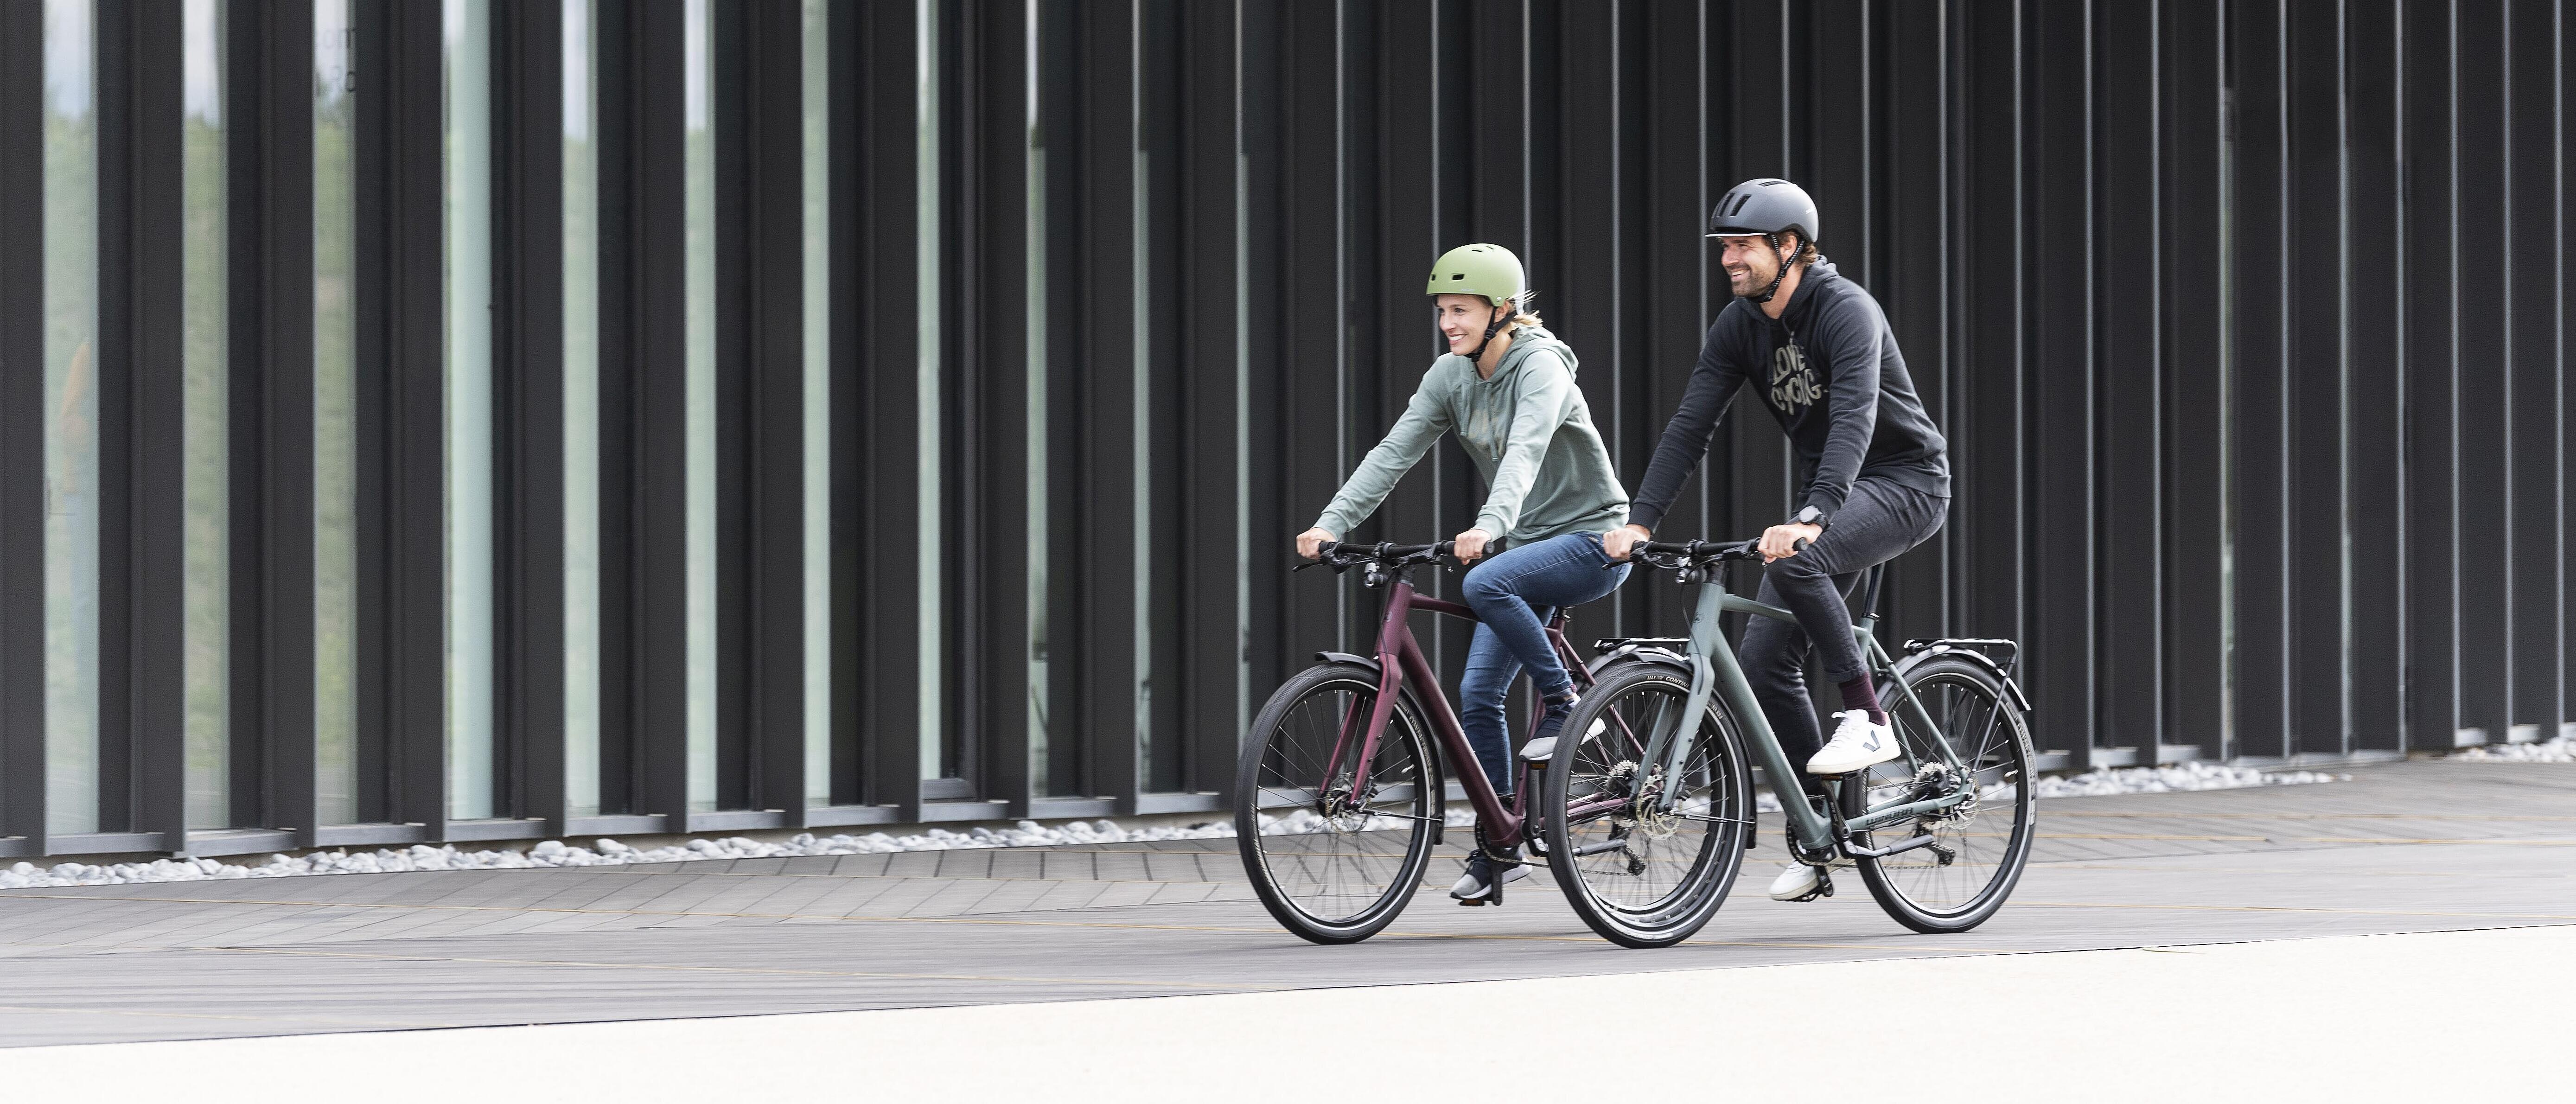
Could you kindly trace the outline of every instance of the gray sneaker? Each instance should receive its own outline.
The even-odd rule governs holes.
[[[1496,885],[1496,862],[1481,849],[1467,861],[1464,874],[1453,886],[1450,896],[1464,903],[1481,903],[1492,895]],[[1505,884],[1526,877],[1529,871],[1527,866],[1518,862],[1513,862],[1500,870],[1500,881]],[[1516,857],[1518,850],[1516,846],[1512,852]]]

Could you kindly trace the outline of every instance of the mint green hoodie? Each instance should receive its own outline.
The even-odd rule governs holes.
[[[1628,500],[1574,378],[1578,362],[1572,350],[1542,327],[1519,328],[1491,379],[1480,379],[1471,360],[1444,353],[1431,365],[1401,418],[1346,481],[1315,525],[1344,537],[1379,506],[1400,478],[1446,432],[1454,430],[1491,490],[1474,525],[1516,546],[1575,532],[1603,532],[1626,523]]]

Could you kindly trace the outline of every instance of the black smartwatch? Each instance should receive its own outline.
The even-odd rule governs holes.
[[[1810,504],[1802,509],[1791,519],[1792,523],[1817,525],[1820,529],[1830,528],[1831,514],[1814,505]]]

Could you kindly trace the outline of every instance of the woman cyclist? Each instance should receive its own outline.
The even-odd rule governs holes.
[[[1626,523],[1629,502],[1575,380],[1576,354],[1530,314],[1523,267],[1512,252],[1496,245],[1475,244],[1451,250],[1436,263],[1428,287],[1449,352],[1435,359],[1394,428],[1362,461],[1312,527],[1296,539],[1298,554],[1310,560],[1373,512],[1409,468],[1447,431],[1455,431],[1491,490],[1473,527],[1455,536],[1456,558],[1474,566],[1463,582],[1463,600],[1479,617],[1459,691],[1464,732],[1494,789],[1508,800],[1513,784],[1505,708],[1511,681],[1526,667],[1546,704],[1537,737],[1551,737],[1576,699],[1572,677],[1559,662],[1542,628],[1554,610],[1605,597],[1627,577],[1627,564],[1613,566],[1601,549],[1601,535]],[[1451,894],[1464,903],[1486,899],[1497,883],[1525,876],[1517,845],[1501,854],[1475,854]],[[1488,555],[1497,540],[1505,550]]]

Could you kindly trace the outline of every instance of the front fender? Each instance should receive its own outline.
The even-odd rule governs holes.
[[[1646,644],[1628,644],[1596,657],[1586,664],[1596,683],[1602,673],[1618,662],[1630,660],[1659,663],[1685,671],[1691,670],[1691,660],[1680,652],[1662,646]]]
[[[1345,662],[1365,667],[1374,672],[1382,670],[1379,662],[1374,656],[1363,656],[1355,654],[1329,651],[1318,651],[1314,657],[1321,662]]]

